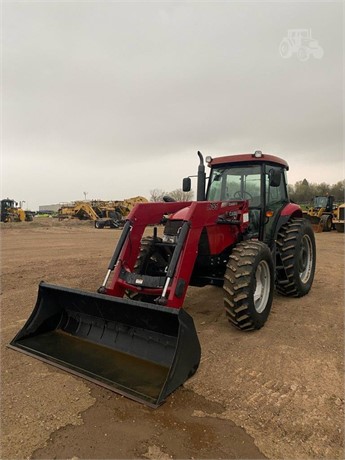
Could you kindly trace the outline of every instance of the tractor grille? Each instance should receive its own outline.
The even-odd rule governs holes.
[[[345,220],[344,218],[345,212],[345,207],[341,207],[343,208],[339,208],[339,220]]]

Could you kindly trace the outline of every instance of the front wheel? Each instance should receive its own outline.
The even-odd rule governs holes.
[[[329,215],[322,215],[320,221],[320,227],[321,225],[322,232],[328,232],[332,230],[333,223],[332,222],[332,217]]]
[[[96,229],[100,229],[104,228],[104,223],[101,221],[95,221],[94,225]]]
[[[162,243],[162,238],[156,237],[155,238],[149,237],[144,237],[141,242],[140,252],[133,268],[133,273],[157,277],[165,277],[167,268],[171,258],[171,251],[163,246],[156,246],[156,243]],[[157,295],[146,295],[139,292],[133,292],[128,290],[126,293],[127,297],[133,300],[137,300],[145,302],[153,303]]]
[[[292,54],[292,50],[290,45],[288,41],[285,38],[280,44],[279,48],[279,52],[282,58],[283,57],[285,59],[290,58]]]
[[[264,243],[257,241],[249,240],[237,244],[230,255],[226,270],[224,277],[224,303],[226,315],[230,323],[239,329],[246,331],[250,330],[259,329],[265,324],[271,309],[274,286],[274,272],[272,256],[269,248]]]
[[[301,297],[307,294],[311,288],[314,277],[316,261],[316,250],[314,233],[309,221],[305,219],[294,218],[282,227],[278,233],[277,242],[277,250],[281,265],[277,267],[277,273],[276,284],[278,292],[284,295],[296,297]]]
[[[303,62],[308,60],[310,55],[310,51],[309,48],[302,46],[301,46],[298,51],[297,54],[299,60]]]

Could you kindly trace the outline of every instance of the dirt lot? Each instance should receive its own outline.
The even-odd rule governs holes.
[[[69,224],[47,219],[31,223],[5,224],[1,226],[2,256],[1,330],[2,459],[39,458],[92,458],[96,459],[143,458],[161,459],[176,458],[270,458],[275,459],[300,458],[344,458],[343,444],[344,366],[344,235],[335,232],[316,235],[318,264],[313,290],[305,298],[295,299],[275,295],[272,314],[264,328],[253,333],[239,332],[228,325],[223,312],[221,289],[213,287],[189,289],[185,308],[194,318],[202,348],[201,364],[197,373],[168,399],[159,409],[153,410],[6,347],[28,317],[35,303],[39,280],[96,292],[103,279],[119,234],[119,230],[96,230],[88,222]]]

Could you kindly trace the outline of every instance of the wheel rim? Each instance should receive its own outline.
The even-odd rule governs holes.
[[[313,249],[311,240],[308,235],[304,235],[301,242],[301,249],[298,262],[299,264],[299,274],[301,282],[305,284],[309,280],[312,269],[313,263]]]
[[[265,310],[270,293],[270,286],[271,282],[270,277],[270,271],[268,263],[263,260],[258,264],[255,275],[256,282],[256,286],[254,294],[254,303],[255,309],[258,313],[262,313]]]

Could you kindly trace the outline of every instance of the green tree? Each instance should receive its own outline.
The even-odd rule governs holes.
[[[333,195],[336,202],[345,202],[345,196],[344,198],[345,188],[345,180],[338,181],[336,184],[330,185],[325,182],[319,183],[310,183],[306,178],[301,181],[297,181],[294,185],[288,184],[288,190],[290,199],[298,203],[303,204],[308,204],[312,202],[314,196],[322,196]]]
[[[312,198],[313,194],[313,192],[307,180],[305,178],[303,181],[299,181],[295,183],[294,187],[294,191],[291,197],[290,195],[290,198],[294,201],[298,203],[305,203],[309,202]]]
[[[335,201],[338,202],[344,203],[345,201],[345,180],[341,180],[343,181],[338,181],[337,183],[332,185],[330,189],[330,193],[335,196]]]

